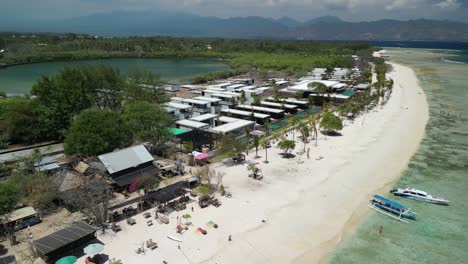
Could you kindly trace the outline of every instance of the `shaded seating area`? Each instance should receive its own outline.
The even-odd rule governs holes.
[[[48,263],[55,261],[66,255],[72,251],[80,252],[81,255],[83,251],[82,246],[87,243],[95,239],[96,228],[82,222],[77,222],[68,227],[41,238],[33,242],[33,244],[38,254]]]
[[[137,180],[141,178],[153,176],[158,176],[160,172],[160,170],[156,167],[152,165],[148,165],[148,166],[137,169],[139,170],[132,171],[117,177],[113,178],[112,179],[113,182],[120,187],[124,187],[129,185],[135,180]]]

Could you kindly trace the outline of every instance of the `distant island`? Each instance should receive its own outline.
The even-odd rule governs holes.
[[[0,20],[0,31],[39,32],[72,32],[105,36],[150,36],[205,37],[264,39],[315,40],[393,40],[464,41],[468,40],[468,24],[455,21],[419,19],[403,21],[386,19],[366,22],[348,22],[334,16],[325,16],[312,19],[303,22],[287,17],[276,19],[257,16],[222,18],[214,17],[207,17],[186,13],[173,13],[152,11],[140,12],[121,11],[117,12],[96,14],[59,20],[23,21]]]

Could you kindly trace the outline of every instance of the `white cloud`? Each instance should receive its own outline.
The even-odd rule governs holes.
[[[434,5],[437,7],[444,9],[453,9],[458,8],[462,5],[461,4],[458,0],[443,0],[443,1],[436,4]]]

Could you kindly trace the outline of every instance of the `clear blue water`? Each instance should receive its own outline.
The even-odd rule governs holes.
[[[389,49],[390,60],[412,67],[416,72],[428,100],[430,116],[426,129],[426,134],[417,152],[399,181],[395,185],[403,187],[407,185],[416,187],[434,194],[447,197],[451,202],[451,206],[439,206],[395,197],[387,192],[381,194],[405,205],[418,213],[418,220],[406,224],[398,222],[384,215],[373,212],[358,228],[352,236],[338,246],[329,261],[334,264],[349,263],[412,263],[416,264],[449,263],[468,263],[468,93],[468,63],[453,63],[441,60],[446,59],[451,61],[468,62],[468,53],[464,51],[460,52],[419,49],[398,49]],[[380,225],[384,228],[383,234],[379,234]]]
[[[146,58],[120,58],[118,59],[90,60],[49,62],[21,65],[0,69],[0,91],[13,94],[23,94],[28,93],[36,80],[43,75],[49,76],[54,74],[62,68],[68,66],[70,67],[91,64],[105,64],[110,65],[119,69],[124,73],[133,68],[139,68],[154,72],[159,73],[163,79],[173,83],[177,83],[187,81],[192,77],[197,74],[228,69],[227,65],[219,61],[202,59],[186,59],[164,58],[156,58],[152,59]]]

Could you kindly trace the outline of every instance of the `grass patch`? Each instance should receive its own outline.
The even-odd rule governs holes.
[[[201,196],[210,194],[210,190],[208,186],[204,184],[201,184],[194,189],[193,190],[197,195]]]

